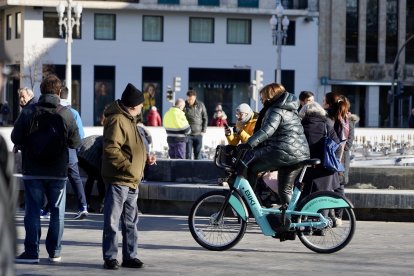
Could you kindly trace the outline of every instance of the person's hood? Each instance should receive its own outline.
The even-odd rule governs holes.
[[[69,100],[67,99],[60,99],[60,103],[62,106],[66,106],[70,105]]]
[[[118,100],[113,102],[105,109],[104,114],[105,117],[108,117],[112,115],[121,114],[132,120],[136,119],[128,112],[126,107],[119,101],[121,100]]]
[[[55,107],[57,107],[60,103],[60,99],[58,95],[54,94],[42,94],[39,99],[38,102],[40,104],[46,104],[51,105]]]
[[[360,121],[360,117],[358,115],[350,113],[348,117],[350,121],[356,122],[355,123],[355,124],[359,122]]]
[[[288,92],[285,92],[277,98],[273,100],[273,98],[270,102],[274,105],[280,108],[291,111],[296,110],[299,108],[299,102],[296,97],[292,94]]]

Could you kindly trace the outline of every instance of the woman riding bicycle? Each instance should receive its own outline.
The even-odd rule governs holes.
[[[278,176],[279,186],[278,190],[282,205],[289,204],[294,182],[301,170],[300,162],[309,159],[309,148],[300,119],[297,112],[299,104],[296,98],[293,94],[287,92],[281,84],[273,83],[265,86],[260,92],[260,96],[263,106],[256,123],[253,135],[248,139],[246,143],[238,145],[238,150],[248,150],[244,156],[243,161],[247,166],[247,179],[252,186],[256,183],[258,173],[266,171],[278,170]]]

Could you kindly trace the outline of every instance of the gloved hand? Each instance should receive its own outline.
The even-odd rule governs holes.
[[[233,133],[237,135],[241,134],[240,133],[240,129],[238,129],[235,125],[233,128]]]
[[[225,136],[230,136],[232,132],[230,127],[228,125],[224,128]]]
[[[237,146],[237,151],[243,151],[241,150],[246,151],[252,149],[252,146],[248,143],[243,143],[238,145]]]

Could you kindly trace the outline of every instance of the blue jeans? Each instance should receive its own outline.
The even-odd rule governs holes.
[[[25,251],[29,256],[38,257],[39,255],[39,243],[41,235],[40,210],[42,207],[44,200],[44,195],[46,195],[50,208],[51,217],[45,243],[46,245],[46,249],[50,257],[58,257],[61,253],[61,243],[64,227],[64,220],[66,197],[66,180],[42,179],[24,179],[25,193],[25,213],[24,224],[26,233],[24,245],[25,245]]]
[[[68,166],[68,179],[77,198],[78,204],[78,208],[79,210],[83,210],[83,208],[87,206],[86,195],[85,197],[85,192],[82,180],[80,176],[79,169],[77,161],[76,163],[69,163]]]
[[[203,136],[201,135],[190,135],[187,137],[186,152],[186,159],[191,159],[193,151],[194,153],[194,159],[196,160],[201,159],[201,154],[202,142]]]
[[[139,219],[137,202],[138,198],[138,189],[134,190],[126,186],[116,185],[109,183],[104,202],[104,215],[103,238],[102,246],[103,252],[103,259],[106,260],[116,259],[118,251],[118,237],[117,233],[119,228],[119,223],[121,223],[122,235],[122,250],[123,260],[128,260],[136,258],[137,254],[138,240],[138,233],[137,224]]]

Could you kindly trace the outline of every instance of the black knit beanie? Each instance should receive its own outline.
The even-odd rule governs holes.
[[[126,106],[127,107],[134,107],[144,102],[144,96],[142,92],[133,85],[129,82],[122,94],[121,100],[122,104]]]

